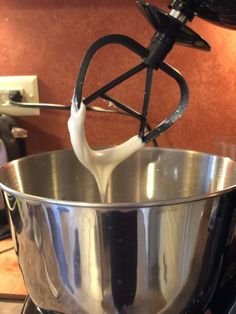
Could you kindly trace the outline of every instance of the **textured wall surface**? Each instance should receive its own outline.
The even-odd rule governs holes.
[[[147,47],[150,40],[153,30],[137,9],[134,0],[43,0],[39,1],[25,0],[2,0],[0,14],[0,75],[38,75],[39,81],[40,101],[47,102],[69,104],[82,57],[90,44],[100,37],[112,33],[121,33],[132,37]],[[209,152],[213,151],[213,144],[216,138],[223,135],[236,135],[236,32],[220,28],[196,18],[191,24],[192,28],[204,37],[212,47],[212,51],[208,53],[180,46],[176,46],[167,58],[168,62],[181,71],[189,84],[190,92],[190,100],[188,108],[181,120],[164,134],[159,137],[160,146],[185,148]],[[26,117],[19,119],[19,124],[29,130],[28,153],[71,147],[66,123],[70,112],[42,110],[40,117]],[[118,144],[137,132],[138,126],[136,122],[129,118],[117,115],[109,115],[98,113],[88,113],[86,121],[86,131],[90,145],[105,145]],[[123,48],[112,46],[99,52],[94,61],[86,82],[85,95],[138,62],[137,58]],[[173,81],[160,72],[155,74],[149,117],[150,124],[155,125],[173,110],[178,100],[178,89]],[[114,90],[113,94],[137,109],[141,107],[144,85],[144,76],[141,74]],[[164,1],[153,0],[152,3],[164,7]]]

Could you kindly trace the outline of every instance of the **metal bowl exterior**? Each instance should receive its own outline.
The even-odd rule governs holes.
[[[10,189],[5,189],[4,194],[9,211],[16,252],[27,289],[32,300],[40,308],[67,314],[88,314],[118,313],[152,314],[163,313],[168,314],[188,312],[188,308],[197,308],[199,304],[206,304],[216,284],[222,260],[224,249],[232,235],[228,233],[235,205],[235,191],[229,178],[222,179],[221,186],[226,191],[222,193],[217,184],[205,183],[204,197],[192,200],[193,190],[184,191],[185,198],[181,201],[168,203],[168,192],[162,205],[156,201],[147,205],[148,195],[140,199],[143,189],[133,186],[129,192],[135,194],[140,204],[134,201],[134,195],[130,195],[132,207],[127,203],[112,203],[112,198],[119,200],[116,192],[110,191],[121,183],[115,173],[109,188],[110,205],[104,204],[94,206],[85,202],[64,202],[51,201],[56,194],[60,200],[63,189],[58,187],[63,183],[67,184],[66,160],[70,154],[57,152],[56,155],[64,156],[64,162],[45,163],[45,155],[40,155],[31,165],[35,171],[28,169],[27,182],[23,180],[23,173],[17,181],[17,176],[21,171],[22,161],[8,165],[0,173],[2,185],[10,184]],[[44,191],[39,198],[28,197],[29,191],[28,182],[37,182],[37,176],[47,176],[41,172],[40,164],[44,164],[53,177],[48,184],[54,184],[54,196],[50,191],[51,199],[43,198],[46,186],[32,184],[34,189]],[[135,174],[133,185],[147,183],[148,176]],[[166,169],[156,173],[161,173],[161,180],[172,178],[170,163]],[[140,152],[129,161],[134,165],[138,158],[140,167],[140,159],[144,153]],[[199,155],[197,161],[206,164],[207,155]],[[189,165],[187,159],[195,156],[183,151],[182,156]],[[202,185],[200,178],[205,177],[196,173],[196,185]],[[154,156],[146,165],[155,162],[157,150],[150,153]],[[65,179],[55,179],[56,169]],[[121,201],[128,200],[128,192],[120,197]],[[232,176],[234,168],[232,162],[228,160]],[[215,160],[213,178],[218,174]],[[86,178],[87,189],[91,188],[90,179]],[[24,159],[23,171],[26,171],[25,165],[31,163]],[[18,192],[14,192],[13,185],[19,185]],[[226,160],[222,159],[227,174]],[[174,172],[180,175],[180,161],[179,168]],[[205,175],[206,181],[210,180],[209,175]],[[86,201],[90,194],[87,190]],[[184,185],[183,175],[180,180]],[[210,190],[210,197],[205,197]],[[168,187],[163,180],[164,188]],[[170,191],[171,200],[174,194]],[[184,189],[177,185],[176,189]],[[167,155],[163,157],[168,162]],[[148,189],[144,189],[149,194]]]
[[[207,293],[211,286],[204,287],[204,283],[199,278],[207,279],[210,275],[212,284],[217,273],[217,266],[210,269],[202,267],[206,264],[210,264],[214,261],[220,265],[220,260],[216,261],[217,253],[210,250],[214,245],[210,245],[214,227],[219,221],[215,220],[216,214],[221,217],[223,208],[230,215],[232,205],[223,206],[223,199],[219,197],[193,202],[175,205],[137,208],[127,212],[115,211],[99,211],[95,208],[86,208],[37,203],[23,199],[15,198],[5,192],[7,199],[16,242],[16,250],[27,289],[34,303],[41,308],[68,314],[89,313],[135,313],[139,314],[148,313],[182,313],[191,300],[198,297],[202,292]],[[213,255],[210,260],[206,260],[206,255]],[[201,290],[195,290],[200,284]],[[219,235],[224,230],[218,229]],[[204,270],[204,275],[200,276]]]

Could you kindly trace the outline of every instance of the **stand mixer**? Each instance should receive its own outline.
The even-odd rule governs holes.
[[[115,34],[105,36],[99,39],[90,46],[85,55],[82,61],[77,80],[73,97],[73,101],[79,109],[82,99],[88,110],[126,114],[140,121],[140,125],[138,133],[145,143],[153,140],[177,121],[182,115],[188,103],[189,96],[189,92],[187,84],[181,73],[163,61],[173,48],[175,44],[198,49],[205,51],[210,51],[210,46],[203,38],[185,24],[192,21],[197,16],[215,24],[227,28],[236,29],[236,6],[235,1],[231,0],[224,1],[218,0],[179,0],[165,1],[169,9],[168,14],[155,6],[142,0],[137,0],[136,4],[148,22],[152,25],[155,30],[148,47],[145,47],[133,39],[125,35]],[[83,95],[83,89],[90,63],[97,51],[111,44],[121,45],[140,57],[140,63],[89,95]],[[154,128],[150,127],[147,120],[149,103],[152,85],[153,72],[158,70],[162,71],[176,81],[180,90],[180,99],[175,111],[168,117]],[[142,111],[138,112],[127,105],[114,98],[108,92],[121,83],[140,72],[146,70],[146,76],[145,87]],[[15,95],[11,95],[10,103],[19,107],[70,110],[70,105],[50,104],[25,103],[21,101],[21,96],[19,93]],[[113,104],[118,111],[110,109],[105,109],[92,106],[91,103],[99,97]]]
[[[49,276],[57,296],[53,299],[49,288],[37,278],[38,286],[32,282],[33,274],[23,274],[34,304],[27,300],[23,313],[53,313],[74,314],[81,313],[98,314],[102,313],[163,314],[200,314],[205,312],[215,314],[236,314],[236,294],[235,219],[236,197],[235,191],[236,167],[228,160],[210,156],[190,153],[186,154],[180,151],[163,151],[163,153],[154,153],[155,157],[145,152],[146,164],[142,156],[127,162],[128,167],[124,166],[123,173],[132,168],[134,163],[138,164],[137,181],[141,181],[140,186],[145,175],[139,172],[147,166],[147,170],[163,162],[160,183],[167,173],[172,176],[166,182],[167,190],[174,193],[162,198],[164,203],[157,201],[158,197],[150,188],[145,197],[141,188],[138,197],[134,187],[132,202],[127,202],[128,197],[119,185],[119,173],[115,174],[111,187],[111,205],[100,205],[101,211],[97,210],[98,206],[96,197],[88,195],[82,190],[82,204],[78,205],[79,209],[84,206],[87,214],[79,213],[73,193],[68,196],[69,201],[52,202],[53,196],[43,190],[38,199],[31,196],[35,194],[34,187],[28,187],[26,175],[28,167],[35,167],[35,158],[29,158],[29,165],[23,161],[11,166],[22,176],[23,188],[18,192],[15,177],[11,178],[14,172],[10,167],[0,170],[0,174],[3,179],[2,183],[14,228],[17,251],[23,273],[29,266],[23,257],[25,246],[35,252],[35,259],[39,261],[37,254],[44,251],[43,261],[39,272],[42,277]],[[236,1],[205,0],[174,0],[169,3],[169,13],[165,13],[151,4],[138,0],[138,7],[155,30],[149,47],[145,48],[134,40],[124,35],[108,35],[95,42],[87,51],[81,65],[74,93],[74,103],[79,107],[82,100],[87,107],[99,97],[111,102],[121,110],[141,121],[138,133],[144,142],[149,142],[166,130],[181,117],[188,103],[188,90],[187,83],[179,72],[166,63],[164,59],[176,43],[189,47],[210,51],[209,44],[185,24],[197,15],[219,25],[232,28],[236,28]],[[187,266],[182,268],[186,271],[186,282],[179,288],[176,299],[171,299],[172,281],[168,287],[169,266],[168,251],[161,263],[158,251],[162,243],[173,243],[164,236],[152,241],[151,237],[156,230],[162,230],[160,222],[169,222],[176,219],[180,210],[186,213],[186,220],[191,222],[185,226],[186,233],[198,250],[187,258]],[[90,62],[97,51],[104,46],[113,43],[124,46],[142,59],[138,65],[86,97],[83,93],[83,88]],[[174,79],[180,87],[180,100],[175,111],[167,118],[153,129],[147,128],[148,109],[153,73],[157,70],[161,70]],[[94,238],[94,249],[100,251],[94,258],[93,280],[80,279],[89,274],[75,273],[75,287],[70,282],[67,256],[62,255],[69,250],[62,244],[69,234],[75,246],[70,258],[73,262],[73,272],[78,268],[84,257],[82,248],[78,253],[76,249],[86,224],[96,226]],[[142,112],[137,112],[108,93],[114,87],[143,70],[147,70]],[[55,168],[70,161],[74,172],[75,165],[71,155],[55,153],[52,158],[47,154],[41,156],[40,167],[50,164]],[[212,178],[198,181],[205,184],[198,189],[192,186],[189,173],[185,170],[187,165],[191,165],[200,160],[200,166],[194,171],[210,174]],[[99,294],[99,287],[94,284],[98,281],[102,277],[102,297],[98,303],[87,292],[81,295],[81,311],[73,296],[83,283],[91,280],[87,287],[93,296]],[[83,220],[85,225],[77,226],[73,235],[69,233],[63,238],[63,231],[73,229],[70,223],[60,230],[60,225],[66,224],[69,216],[75,221]],[[137,245],[142,245],[149,253],[142,258]],[[125,247],[115,241],[122,236],[128,240]],[[53,265],[56,260],[59,266],[58,277],[53,272]],[[150,283],[140,282],[141,275],[150,276]],[[38,177],[37,189],[43,189],[45,183]],[[40,231],[44,231],[45,241],[36,241],[37,237],[41,239]],[[61,201],[60,194],[62,181],[55,195]],[[107,258],[112,265],[105,275]],[[181,228],[175,221],[169,230]],[[92,185],[91,178],[84,175],[88,186]],[[179,182],[183,190],[173,192]],[[186,253],[184,249],[179,253],[181,261]],[[124,262],[126,273],[122,275],[121,266]],[[53,254],[48,258],[46,249],[52,250]],[[116,184],[123,192],[122,196],[118,194]],[[154,263],[150,266],[150,255],[153,255]],[[215,178],[221,183],[208,183]],[[177,260],[174,264],[181,268],[182,264]],[[162,268],[162,277],[155,274]],[[149,205],[148,200],[154,201],[154,205]],[[13,100],[13,104],[25,106]],[[173,213],[168,206],[174,206]],[[110,274],[113,279],[106,281]],[[232,181],[227,181],[232,174]],[[53,169],[47,169],[48,174]],[[198,193],[203,196],[197,198]],[[191,273],[192,279],[187,276]],[[178,166],[174,163],[180,161]],[[136,205],[138,209],[132,210]],[[193,234],[197,239],[195,243]],[[130,259],[126,258],[130,253]]]
[[[108,35],[96,41],[87,51],[82,62],[75,89],[74,100],[79,108],[82,98],[85,105],[89,105],[93,101],[99,97],[112,103],[117,107],[140,121],[140,127],[138,133],[144,142],[148,142],[158,136],[165,131],[181,117],[188,103],[189,93],[187,83],[179,72],[163,61],[174,46],[174,44],[178,44],[207,51],[209,51],[210,47],[207,42],[185,24],[198,15],[225,27],[235,28],[236,23],[235,10],[236,5],[234,1],[198,1],[192,0],[188,1],[176,0],[169,2],[170,12],[166,13],[154,6],[142,0],[138,0],[137,5],[149,23],[154,27],[155,32],[147,49],[133,39],[123,35]],[[83,87],[90,62],[97,51],[105,46],[112,44],[117,44],[125,47],[140,57],[142,62],[99,89],[88,96],[84,97],[83,92]],[[149,103],[152,84],[153,70],[161,70],[177,82],[180,89],[180,100],[175,111],[167,118],[153,129],[145,132],[147,121]],[[138,113],[128,106],[106,93],[116,86],[139,72],[146,69],[146,78],[142,112]]]

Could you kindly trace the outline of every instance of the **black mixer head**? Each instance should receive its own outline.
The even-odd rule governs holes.
[[[185,25],[179,20],[173,17],[169,14],[165,12],[153,5],[142,0],[138,0],[137,3],[138,6],[141,11],[150,24],[153,26],[156,31],[160,33],[165,34],[172,28],[171,25],[174,24],[179,24],[180,28],[175,38],[175,43],[189,47],[196,48],[207,51],[209,51],[210,47],[208,43],[200,36],[190,28]],[[171,36],[173,34],[168,34]],[[176,29],[176,27],[173,28]]]
[[[220,26],[233,29],[236,29],[236,0],[172,0],[169,6],[176,9],[183,7],[184,5],[189,8],[197,15],[202,18],[214,23]]]

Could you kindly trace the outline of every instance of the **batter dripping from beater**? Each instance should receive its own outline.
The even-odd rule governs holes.
[[[92,150],[88,144],[86,139],[84,127],[84,123],[86,114],[86,107],[82,101],[79,108],[73,103],[71,107],[71,115],[68,122],[68,126],[70,134],[70,137],[73,149],[78,159],[94,176],[96,180],[100,194],[102,202],[104,202],[106,189],[107,187],[108,181],[112,172],[115,168],[117,166],[135,152],[145,145],[142,140],[137,134],[125,142],[121,144],[114,147],[100,150]]]

